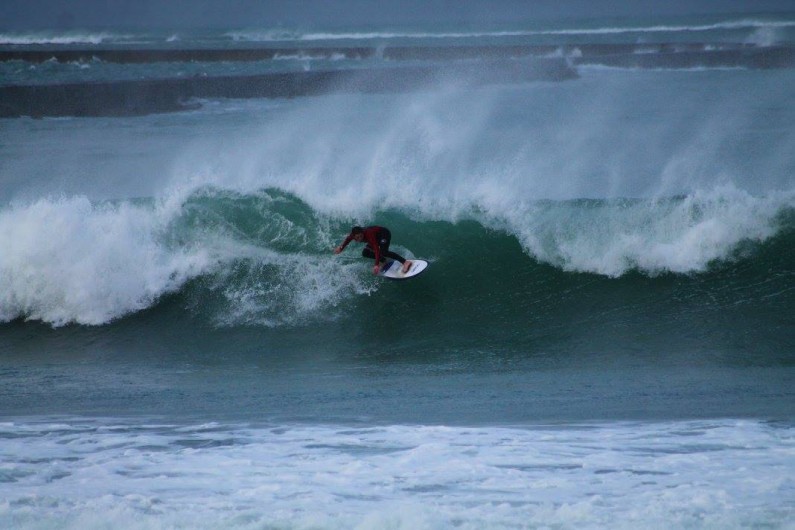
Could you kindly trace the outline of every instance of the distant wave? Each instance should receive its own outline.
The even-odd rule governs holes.
[[[345,40],[354,41],[409,39],[471,39],[546,36],[600,35],[662,33],[705,32],[727,30],[744,30],[771,31],[795,27],[795,20],[771,20],[748,18],[737,20],[727,20],[713,23],[691,24],[615,25],[590,27],[526,28],[480,29],[460,31],[402,30],[390,30],[380,29],[357,31],[304,31],[292,28],[254,28],[215,32],[174,33],[154,34],[128,31],[121,33],[106,31],[75,30],[67,31],[12,31],[0,32],[0,45],[96,45],[112,43],[138,44],[163,42],[172,43],[179,41],[185,43],[230,40],[234,42],[300,42]]]
[[[104,31],[102,32],[67,32],[63,33],[53,32],[9,33],[0,33],[0,44],[15,45],[31,45],[50,44],[59,45],[82,44],[91,44],[96,45],[109,42],[118,41],[126,41],[133,37],[126,34],[116,34]]]
[[[524,28],[469,30],[464,31],[394,30],[379,29],[359,31],[303,31],[299,29],[271,28],[254,28],[215,32],[174,33],[154,34],[139,32],[116,33],[108,31],[75,30],[71,31],[8,31],[0,33],[0,45],[96,45],[112,43],[141,44],[163,42],[171,43],[180,42],[188,45],[192,42],[221,42],[225,41],[240,42],[286,42],[394,40],[399,39],[463,39],[506,38],[544,36],[609,35],[626,34],[704,32],[727,30],[742,30],[771,31],[795,27],[795,20],[742,19],[700,24],[617,25],[592,27]]]
[[[720,30],[755,29],[762,28],[780,28],[795,27],[795,21],[772,21],[749,19],[745,20],[719,22],[713,24],[685,25],[622,26],[591,28],[577,28],[544,30],[527,33],[538,35],[588,35],[633,33],[690,32],[702,32]]]
[[[774,29],[795,27],[795,20],[773,21],[769,20],[745,19],[741,20],[718,22],[712,24],[680,25],[621,26],[542,29],[529,29],[478,31],[449,31],[445,32],[415,31],[324,32],[311,32],[305,33],[295,30],[252,29],[228,32],[226,35],[236,41],[265,42],[292,41],[364,40],[417,39],[454,39],[514,37],[548,35],[599,35],[637,33],[658,33],[703,32],[721,30],[764,29]]]
[[[286,61],[338,61],[347,59],[348,57],[344,53],[333,52],[329,55],[308,53],[304,52],[299,52],[294,54],[286,53],[288,54],[277,53],[273,55],[273,60]]]

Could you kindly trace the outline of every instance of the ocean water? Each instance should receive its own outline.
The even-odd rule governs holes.
[[[481,529],[486,528],[795,528],[795,14],[521,24],[509,27],[250,29],[183,32],[0,32],[0,231],[0,527],[9,528]],[[354,224],[382,224],[392,229],[394,250],[431,261],[430,269],[412,281],[390,282],[374,277],[355,244],[338,257],[331,252]]]

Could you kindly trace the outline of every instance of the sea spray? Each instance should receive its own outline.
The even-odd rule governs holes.
[[[57,326],[72,322],[86,324],[102,324],[131,312],[146,308],[165,293],[178,289],[187,279],[211,268],[220,259],[205,248],[169,248],[161,242],[162,232],[167,225],[171,214],[158,208],[129,202],[93,204],[83,196],[58,199],[41,199],[32,204],[15,206],[0,211],[0,281],[4,286],[0,299],[0,319],[7,321],[20,317],[44,321]]]
[[[703,271],[716,260],[728,260],[740,243],[746,241],[762,242],[780,230],[778,219],[781,213],[792,207],[793,194],[781,193],[763,197],[754,197],[731,186],[678,198],[636,200],[545,202],[520,210],[512,209],[505,219],[506,230],[516,236],[531,256],[567,270],[596,273],[616,277],[633,270],[653,275],[666,272],[691,273]]]

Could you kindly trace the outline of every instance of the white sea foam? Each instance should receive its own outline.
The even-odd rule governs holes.
[[[258,244],[239,234],[222,219],[219,225],[193,227],[190,222],[180,223],[180,216],[191,214],[184,201],[193,193],[176,189],[168,198],[149,205],[130,202],[92,202],[81,196],[56,199],[42,199],[30,204],[20,204],[0,211],[0,283],[5,287],[0,294],[0,322],[22,317],[58,326],[70,323],[98,325],[149,307],[164,295],[178,290],[190,279],[205,275],[210,279],[205,285],[223,299],[212,317],[218,325],[235,324],[279,325],[300,323],[308,318],[334,319],[336,307],[344,297],[370,292],[374,285],[360,277],[360,270],[351,263],[313,254],[278,252],[267,247],[278,239],[299,237],[304,229],[272,213],[272,223],[282,223],[284,234],[270,241]],[[212,224],[212,213],[202,219]]]
[[[101,324],[130,312],[145,308],[161,295],[177,288],[186,280],[211,266],[213,260],[204,249],[168,249],[159,238],[170,217],[169,211],[136,206],[130,203],[108,204],[93,204],[83,196],[59,199],[41,199],[32,204],[15,206],[0,211],[0,282],[4,287],[0,296],[0,320],[6,321],[19,317],[42,320],[57,325],[73,322],[88,324]]]
[[[78,31],[56,32],[43,32],[8,32],[0,33],[0,44],[24,45],[47,44],[67,45],[70,44],[100,44],[104,42],[122,40],[127,40],[131,36],[124,34],[116,34],[104,31],[98,32],[84,32]]]
[[[212,316],[217,326],[259,325],[268,326],[300,325],[310,319],[314,322],[334,319],[339,316],[337,308],[344,299],[357,294],[367,294],[376,288],[372,279],[363,279],[361,267],[349,261],[329,259],[328,253],[321,256],[300,254],[280,253],[254,246],[236,245],[236,250],[228,252],[239,262],[237,266],[219,270],[213,277],[212,290],[223,296],[223,302]]]
[[[687,273],[704,271],[713,260],[729,259],[739,243],[745,241],[763,241],[777,232],[776,215],[785,207],[791,206],[795,200],[794,194],[784,194],[767,197],[755,197],[730,187],[695,193],[682,199],[607,202],[590,206],[580,203],[530,208],[525,211],[516,211],[507,217],[507,229],[516,235],[529,254],[541,260],[569,270],[617,276],[634,269],[653,274],[664,272]]]
[[[717,420],[658,423],[617,423],[514,428],[502,427],[278,425],[263,427],[210,424],[192,426],[132,425],[116,421],[64,420],[54,423],[39,421],[0,424],[1,485],[0,525],[7,528],[176,528],[357,528],[361,529],[512,528],[740,528],[755,527],[790,528],[795,514],[795,440],[791,427],[754,421]]]

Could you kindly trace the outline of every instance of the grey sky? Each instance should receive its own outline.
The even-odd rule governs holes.
[[[0,29],[27,29],[65,27],[93,28],[102,27],[146,27],[159,28],[285,26],[335,26],[366,23],[400,25],[421,23],[502,22],[513,20],[541,20],[559,18],[611,16],[675,15],[742,12],[795,11],[795,0],[445,0],[156,0],[3,0],[0,4]]]

